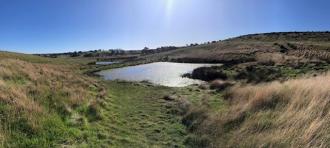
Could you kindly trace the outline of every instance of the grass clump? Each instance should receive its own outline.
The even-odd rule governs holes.
[[[234,86],[224,95],[229,104],[228,108],[220,112],[208,112],[208,116],[198,123],[198,126],[194,128],[193,133],[199,137],[208,137],[209,147],[301,147],[328,147],[330,144],[330,140],[328,135],[330,122],[329,102],[330,76],[328,73],[317,77],[307,77],[280,82],[274,82],[263,84],[239,86]],[[200,141],[196,140],[189,140],[189,142],[197,145]],[[201,119],[204,115],[199,114]],[[192,116],[198,119],[199,117]]]

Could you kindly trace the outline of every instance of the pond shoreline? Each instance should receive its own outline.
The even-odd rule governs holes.
[[[163,62],[154,62],[152,63],[136,65],[130,65],[119,68],[113,68],[106,70],[99,71],[94,73],[95,75],[103,77],[106,80],[116,80],[135,81],[149,81],[152,83],[165,86],[172,87],[182,87],[194,84],[201,84],[205,82],[198,80],[191,79],[181,76],[186,73],[191,73],[195,69],[201,67],[219,66],[221,64],[207,64],[185,63]]]

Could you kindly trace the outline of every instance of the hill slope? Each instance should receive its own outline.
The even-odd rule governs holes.
[[[329,135],[330,131],[329,122],[329,103],[328,84],[330,79],[329,75],[325,72],[329,70],[330,54],[330,32],[293,32],[291,33],[274,33],[247,35],[222,41],[216,43],[185,48],[161,54],[171,61],[188,62],[217,62],[224,63],[226,66],[205,68],[199,71],[198,75],[204,75],[198,79],[210,80],[210,77],[230,81],[235,81],[235,85],[224,90],[220,84],[218,93],[223,94],[219,99],[224,101],[226,105],[222,108],[215,111],[209,109],[209,105],[205,105],[201,104],[190,108],[183,118],[183,122],[192,134],[187,140],[188,145],[192,147],[330,147],[330,142]],[[264,83],[266,80],[271,82]],[[306,75],[310,73],[314,75]]]
[[[68,66],[49,64],[43,64],[50,62],[50,59],[42,58],[34,56],[4,52],[0,52],[0,106],[1,118],[0,122],[1,128],[0,133],[2,146],[9,147],[14,147],[39,146],[44,147],[55,146],[59,144],[72,143],[76,142],[75,138],[79,137],[79,126],[72,126],[72,124],[81,124],[81,119],[88,119],[92,118],[88,112],[89,109],[93,109],[93,102],[99,99],[96,94],[101,88],[96,80],[87,77],[80,74],[76,71],[70,70]],[[86,107],[85,111],[80,111],[84,105]]]
[[[171,113],[174,109],[172,105],[165,101],[162,97],[176,90],[164,87],[141,83],[117,82],[118,81],[106,82],[94,77],[90,77],[83,74],[81,69],[86,69],[86,65],[88,60],[60,58],[54,59],[7,52],[0,52],[0,147],[146,147],[150,146],[159,147],[184,147],[184,143],[186,132],[185,127],[181,124],[179,116]]]
[[[305,58],[319,58],[327,61],[329,60],[330,44],[329,42],[330,38],[330,32],[287,32],[283,33],[273,33],[259,34],[247,35],[235,38],[224,40],[219,42],[184,48],[159,54],[160,57],[166,57],[172,61],[193,62],[209,62],[232,63],[239,63],[251,61],[258,61],[257,57],[266,53],[274,53],[279,54],[285,57],[290,56],[298,57],[302,59]]]

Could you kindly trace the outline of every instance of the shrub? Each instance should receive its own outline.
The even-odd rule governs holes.
[[[205,135],[189,135],[185,141],[185,145],[186,145],[192,148],[205,148],[210,146],[211,140],[210,138]]]
[[[197,129],[203,122],[207,117],[207,110],[204,108],[199,107],[197,108],[190,108],[190,109],[187,114],[183,117],[182,122],[190,131],[193,131]]]
[[[193,71],[191,77],[194,79],[198,79],[206,81],[210,81],[212,80],[219,79],[226,80],[228,78],[226,74],[221,70],[223,68],[219,67],[201,67],[199,68],[198,68],[194,70]]]
[[[215,80],[211,82],[210,85],[210,89],[224,90],[225,89],[228,87],[232,86],[233,84],[232,83],[220,80]]]
[[[101,120],[103,117],[101,108],[99,104],[100,103],[95,102],[92,102],[88,107],[87,112],[87,116],[89,120],[90,121],[94,121]]]

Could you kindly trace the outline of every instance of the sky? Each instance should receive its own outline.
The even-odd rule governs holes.
[[[142,49],[144,47],[155,48],[155,47],[172,45],[177,46],[185,45],[191,43],[200,43],[215,40],[219,40],[246,34],[256,33],[290,31],[326,31],[330,30],[330,0],[0,0],[0,50],[3,50],[26,53],[54,53],[72,51],[103,49],[114,49],[118,48],[130,50]]]

